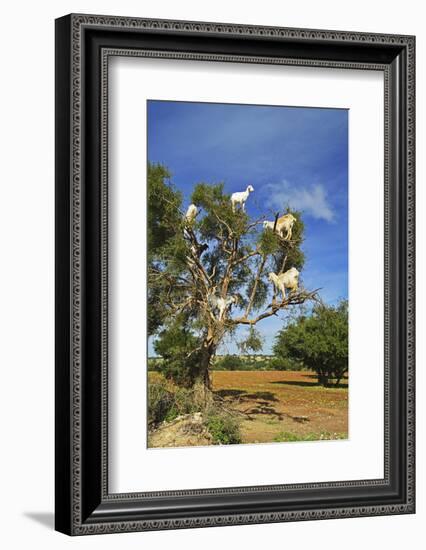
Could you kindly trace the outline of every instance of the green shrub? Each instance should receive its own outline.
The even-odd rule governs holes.
[[[247,371],[271,370],[270,363],[271,357],[239,355],[226,355],[216,358],[212,370]]]
[[[154,344],[155,352],[161,357],[161,361],[157,362],[158,371],[162,373],[166,379],[170,380],[180,387],[191,388],[199,375],[200,363],[200,351],[195,352],[200,343],[199,339],[187,325],[184,318],[178,317],[166,325],[159,334]]]
[[[193,390],[185,388],[177,387],[174,392],[174,405],[179,415],[188,414],[192,413],[197,412],[198,409],[194,403]]]
[[[213,438],[214,443],[224,445],[241,443],[241,439],[238,422],[233,416],[215,411],[207,415],[206,426]]]
[[[300,371],[304,366],[299,362],[289,358],[274,357],[270,359],[269,364],[270,370],[289,371]]]
[[[224,355],[215,359],[213,366],[213,370],[224,371],[222,370],[231,371],[266,371],[270,370],[289,371],[299,371],[303,369],[303,364],[299,361],[289,358],[264,356],[260,355]]]
[[[148,360],[148,371],[152,372],[153,371],[160,372],[160,369],[162,360],[161,358],[153,357],[149,357]]]
[[[149,384],[148,393],[148,424],[150,429],[154,428],[163,421],[169,422],[182,415],[199,412],[194,402],[192,390],[173,386],[164,381]],[[241,443],[241,439],[238,421],[232,416],[217,408],[213,405],[208,411],[204,413],[204,424],[212,436],[214,444],[220,444],[224,445]]]
[[[218,357],[215,361],[213,366],[214,370],[245,370],[245,362],[243,358],[237,355],[224,355],[223,357]]]
[[[158,424],[167,418],[173,408],[174,400],[173,393],[166,389],[165,383],[150,383],[148,389],[148,425],[151,426]]]
[[[181,415],[195,412],[195,407],[193,401],[191,390],[184,388],[168,388],[165,382],[149,383],[148,394],[148,425],[152,427],[164,421],[170,421]]]
[[[269,357],[262,357],[258,358],[254,357],[248,361],[248,369],[246,370],[271,370],[270,361],[271,361]]]

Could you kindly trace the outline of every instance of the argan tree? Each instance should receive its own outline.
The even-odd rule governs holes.
[[[278,333],[274,347],[274,353],[280,358],[299,361],[306,367],[316,372],[320,384],[326,387],[331,385],[333,379],[335,386],[339,385],[342,378],[348,370],[348,302],[344,300],[335,307],[322,304],[316,304],[310,315],[304,314],[298,316],[291,320],[287,327]]]
[[[301,249],[304,225],[299,212],[292,212],[296,219],[290,240],[286,240],[273,229],[264,229],[263,225],[266,215],[254,220],[240,208],[232,209],[229,195],[225,194],[223,184],[198,183],[194,187],[190,201],[198,207],[199,215],[190,223],[185,218],[181,193],[175,188],[165,167],[152,163],[148,167],[148,306],[149,334],[156,334],[154,348],[163,358],[163,372],[177,383],[194,389],[195,399],[202,405],[211,401],[210,365],[219,345],[225,336],[234,333],[239,325],[253,327],[261,321],[315,297],[315,293],[300,289],[287,293],[285,298],[278,294],[268,278],[269,271],[280,275],[293,266],[301,272],[304,262],[304,255]],[[284,212],[276,212],[275,222]]]

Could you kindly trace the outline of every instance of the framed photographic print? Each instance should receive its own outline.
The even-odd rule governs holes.
[[[56,530],[73,535],[414,513],[414,226],[415,38],[404,36],[71,14],[56,21]]]

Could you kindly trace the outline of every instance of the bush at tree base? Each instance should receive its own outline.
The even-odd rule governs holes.
[[[163,422],[169,422],[180,416],[190,414],[197,412],[191,390],[171,385],[164,381],[154,382],[150,383],[148,389],[148,425],[150,430],[154,429]],[[238,420],[224,411],[218,406],[213,405],[207,410],[203,412],[203,423],[211,435],[215,444],[232,444],[241,443],[241,439]]]

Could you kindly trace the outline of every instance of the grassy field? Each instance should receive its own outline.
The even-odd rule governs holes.
[[[312,372],[300,371],[214,371],[212,374],[213,390],[218,397],[222,398],[225,406],[243,413],[240,426],[242,443],[285,441],[309,441],[325,439],[346,439],[348,435],[348,381],[344,380],[340,387],[325,388],[317,384],[316,377]],[[149,380],[155,380],[159,374],[149,372]]]

